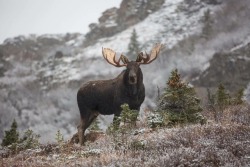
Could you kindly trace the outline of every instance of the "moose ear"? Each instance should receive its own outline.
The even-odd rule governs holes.
[[[127,57],[122,54],[121,55],[121,59],[124,64],[125,64],[129,63],[129,61]]]
[[[144,52],[140,52],[137,57],[136,62],[141,62],[142,61],[143,53]]]

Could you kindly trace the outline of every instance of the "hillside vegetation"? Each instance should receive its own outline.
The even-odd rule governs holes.
[[[25,134],[24,138],[18,140],[17,126],[15,120],[10,131],[6,131],[6,138],[12,139],[11,134],[15,136],[12,143],[8,143],[0,151],[2,158],[1,162],[2,166],[89,166],[215,166],[250,166],[250,106],[240,99],[242,99],[242,94],[231,98],[221,84],[215,93],[210,96],[211,100],[208,105],[202,110],[199,106],[199,99],[194,103],[195,94],[190,86],[181,80],[177,70],[173,71],[167,83],[167,87],[159,101],[159,110],[153,111],[147,110],[143,110],[140,117],[136,120],[133,113],[134,111],[129,109],[127,105],[122,106],[123,110],[121,116],[121,124],[119,128],[114,128],[116,124],[111,124],[105,133],[98,130],[98,121],[92,126],[88,134],[86,134],[84,147],[74,142],[65,141],[63,135],[58,131],[55,135],[56,143],[39,144],[38,139],[40,137],[30,132]],[[180,96],[175,96],[178,91]],[[183,103],[183,96],[186,98]],[[187,105],[192,101],[192,105]],[[202,115],[194,115],[198,113]],[[5,145],[4,141],[1,145]]]
[[[115,140],[114,136],[101,132],[91,132],[86,136],[87,140],[84,147],[77,144],[72,144],[62,141],[55,144],[48,144],[40,145],[35,149],[23,150],[17,153],[11,152],[5,148],[1,150],[1,166],[61,166],[151,166],[239,166],[250,166],[250,107],[247,105],[242,105],[227,108],[223,114],[223,120],[219,123],[215,123],[213,119],[208,119],[208,123],[204,125],[190,125],[181,127],[167,128],[158,128],[152,129],[148,127],[145,119],[141,119],[137,124],[137,126],[130,131],[119,136]],[[209,115],[210,113],[205,113]]]

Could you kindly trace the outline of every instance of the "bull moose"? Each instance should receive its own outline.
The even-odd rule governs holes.
[[[82,85],[77,94],[77,100],[81,118],[80,123],[78,127],[78,131],[79,143],[83,145],[84,139],[84,135],[85,131],[99,114],[105,115],[109,115],[113,114],[118,117],[121,113],[121,105],[125,103],[129,105],[130,109],[136,110],[140,110],[140,107],[144,100],[145,96],[145,88],[143,82],[143,75],[140,66],[142,64],[148,64],[155,60],[159,53],[160,49],[162,45],[157,43],[153,48],[150,54],[145,53],[145,56],[142,52],[138,54],[136,61],[129,61],[127,57],[121,54],[118,60],[116,60],[116,53],[112,50],[108,48],[103,48],[102,53],[105,60],[110,64],[116,67],[126,67],[126,69],[119,74],[116,78],[108,80],[104,80],[90,81]]]

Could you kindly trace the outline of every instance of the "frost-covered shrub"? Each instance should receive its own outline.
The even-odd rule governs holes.
[[[176,69],[171,72],[171,75],[167,83],[167,86],[163,94],[159,100],[158,107],[158,112],[166,112],[168,115],[168,121],[169,121],[168,125],[184,124],[189,123],[204,123],[205,120],[201,114],[200,114],[202,110],[200,103],[200,99],[196,97],[196,94],[194,88],[190,86],[186,83],[182,82],[178,73],[177,69]]]
[[[208,95],[208,108],[211,112],[212,111],[214,118],[216,122],[220,122],[223,119],[224,115],[224,111],[230,107],[244,104],[243,95],[244,97],[244,89],[240,89],[234,96],[230,96],[228,92],[228,90],[226,90],[223,84],[219,84],[219,85],[215,93],[213,95],[208,88],[208,91],[207,89]]]
[[[81,154],[85,157],[96,156],[100,156],[101,152],[101,150],[99,149],[91,149],[89,150],[81,152],[83,153]]]
[[[56,137],[55,138],[58,144],[62,143],[63,141],[64,143],[64,138],[59,129],[56,134]]]
[[[24,134],[23,138],[20,141],[20,147],[23,149],[25,149],[38,148],[40,144],[39,141],[40,135],[34,134],[35,133],[31,130],[29,129],[25,131]]]
[[[150,113],[147,117],[147,122],[149,127],[152,128],[161,127],[165,125],[164,120],[161,113],[157,112],[154,112]]]
[[[97,117],[91,124],[89,128],[87,128],[91,131],[99,131],[100,129],[99,124],[100,122]]]
[[[146,140],[134,140],[129,144],[129,148],[135,151],[137,150],[141,150],[145,149],[146,145]]]

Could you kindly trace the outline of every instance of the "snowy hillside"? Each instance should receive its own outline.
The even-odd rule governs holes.
[[[143,49],[149,53],[152,47],[156,43],[162,43],[164,47],[161,52],[159,57],[156,61],[149,65],[142,66],[146,91],[146,98],[141,109],[148,107],[154,108],[156,105],[156,99],[158,96],[158,87],[161,91],[164,87],[171,70],[178,68],[187,80],[191,81],[193,74],[199,74],[206,70],[210,66],[209,61],[213,56],[215,52],[226,50],[235,50],[249,44],[250,31],[247,24],[235,29],[229,33],[220,31],[212,38],[206,41],[199,37],[202,31],[202,18],[206,10],[210,9],[212,17],[217,18],[222,8],[228,5],[225,3],[212,4],[207,1],[197,0],[193,1],[181,0],[166,0],[161,8],[148,16],[142,21],[113,36],[99,39],[95,44],[84,48],[85,35],[77,34],[46,35],[42,36],[33,35],[26,37],[18,37],[6,40],[1,46],[0,51],[4,52],[2,58],[4,63],[0,64],[0,75],[2,70],[3,75],[0,79],[0,126],[3,127],[0,132],[0,138],[2,137],[5,129],[10,126],[11,122],[15,118],[20,126],[20,130],[30,128],[40,135],[43,142],[54,140],[54,136],[57,130],[61,130],[65,138],[69,138],[72,134],[76,132],[76,126],[79,120],[79,113],[76,101],[76,93],[81,84],[90,80],[115,78],[123,69],[110,66],[103,58],[101,52],[102,47],[110,48],[116,51],[118,56],[122,53],[126,54],[131,34],[134,28],[139,36],[138,40],[141,44]],[[100,117],[104,129],[107,125],[111,117]],[[189,52],[185,51],[186,46],[190,45],[192,43],[193,49]],[[189,42],[194,38],[194,42]]]

